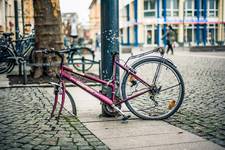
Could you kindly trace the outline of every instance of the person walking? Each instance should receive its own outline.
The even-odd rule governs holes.
[[[70,35],[72,38],[72,42],[71,46],[73,47],[77,45],[78,43],[77,39],[78,37],[77,25],[77,21],[75,17],[73,17],[71,25],[71,31]]]
[[[168,54],[170,50],[172,55],[174,54],[173,46],[174,36],[175,31],[173,29],[171,25],[169,25],[169,29],[166,33],[162,38],[163,40],[166,36],[167,37],[166,42],[167,46],[167,50],[166,53]]]
[[[100,43],[101,37],[100,39],[100,34],[96,33],[95,45],[95,49],[97,52],[100,48]]]

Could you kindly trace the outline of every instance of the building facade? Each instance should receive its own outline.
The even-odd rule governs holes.
[[[100,13],[100,0],[92,0],[92,1],[89,7],[89,24],[90,36],[93,40],[94,42],[99,34],[100,36],[100,28],[101,24]]]
[[[176,32],[175,40],[178,45],[192,46],[197,45],[197,46],[206,45],[218,45],[224,43],[225,37],[225,0],[125,0],[120,2],[120,23],[121,45],[131,45],[135,46],[142,45],[147,46],[166,45],[166,39],[162,39],[163,34],[166,32],[168,25],[172,25]]]
[[[9,31],[13,32],[15,30],[14,27],[15,23],[13,22],[15,22],[14,15],[14,1],[12,0],[0,0],[0,32],[9,32]]]
[[[13,0],[0,0],[0,32],[15,32],[15,1]],[[33,1],[31,0],[17,0],[18,14],[18,21],[19,29],[22,34],[23,30],[25,32],[29,32],[31,31],[30,28],[26,28],[25,25],[28,24],[34,24],[33,11]],[[23,1],[23,6],[22,4]]]

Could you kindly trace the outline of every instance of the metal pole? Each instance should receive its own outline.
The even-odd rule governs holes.
[[[163,6],[163,13],[164,21],[164,25],[163,27],[164,35],[167,31],[167,20],[166,16],[167,18],[166,9],[166,0],[163,0],[164,5]],[[164,44],[164,47],[166,47],[166,42],[167,38],[166,36],[163,40]]]
[[[15,33],[16,45],[16,49],[20,48],[19,47],[17,39],[18,41],[19,39],[19,23],[18,8],[18,1],[16,0],[14,0],[14,7],[15,21]],[[22,65],[23,64],[19,63],[19,75],[22,75]]]
[[[82,72],[85,73],[85,59],[82,55]]]
[[[14,6],[15,20],[15,37],[17,41],[19,38],[19,23],[18,10],[18,1],[16,0],[14,0]],[[18,46],[16,41],[16,48]]]
[[[24,84],[27,84],[27,80],[26,67],[26,60],[24,60],[22,64],[23,66],[23,72],[24,80]]]
[[[22,14],[22,18],[23,32],[23,36],[25,33],[25,24],[24,11],[24,0],[21,0],[21,6]]]
[[[101,78],[105,80],[111,80],[113,73],[112,53],[113,52],[119,52],[119,4],[118,0],[101,0],[101,61],[102,59],[101,68],[102,68],[101,73]],[[107,89],[109,88],[102,86],[102,91],[109,97],[111,97],[111,89]],[[117,79],[119,79],[119,71],[117,67]],[[104,111],[103,114],[104,116]]]
[[[185,11],[186,13],[185,8],[185,0],[183,2],[183,49],[184,51],[186,37],[184,36],[186,35],[185,32]]]

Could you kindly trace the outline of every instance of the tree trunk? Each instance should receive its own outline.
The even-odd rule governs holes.
[[[57,50],[61,49],[63,45],[62,26],[62,25],[59,0],[33,0],[34,11],[35,31],[36,40],[35,45],[35,49],[39,49],[46,48],[48,49],[53,48]],[[47,75],[52,75],[53,72],[56,71],[56,67],[45,68],[41,67],[35,67],[33,71],[34,71],[34,78],[38,78],[44,74],[45,73],[47,73]],[[57,61],[57,58],[47,57],[40,53],[36,53],[35,60],[36,63],[45,63],[51,61]]]

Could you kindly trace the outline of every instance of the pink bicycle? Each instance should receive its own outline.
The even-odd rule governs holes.
[[[72,102],[73,112],[76,116],[76,106],[74,101],[72,97],[66,88],[64,80],[67,80],[89,93],[100,100],[103,104],[104,108],[105,109],[113,114],[116,113],[122,115],[122,120],[126,120],[130,118],[130,116],[125,114],[121,109],[121,104],[125,103],[128,109],[135,115],[140,118],[145,119],[164,119],[169,117],[175,113],[181,105],[184,97],[184,83],[182,77],[174,64],[168,59],[167,60],[164,56],[165,49],[160,47],[150,51],[141,54],[130,56],[127,61],[121,64],[118,56],[118,53],[114,52],[112,53],[113,61],[113,74],[111,80],[107,81],[94,77],[90,75],[77,72],[74,72],[70,67],[63,65],[64,59],[64,54],[69,52],[66,50],[61,51],[49,50],[45,50],[44,53],[51,53],[60,57],[61,59],[60,67],[60,71],[58,77],[58,83],[52,83],[54,86],[54,90],[55,98],[51,115],[53,118],[57,103],[59,98],[61,97],[61,104],[58,116],[60,115],[64,106],[66,94]],[[111,92],[111,97],[108,97],[103,93],[92,88],[81,81],[76,77],[73,76],[74,74],[101,84],[109,88]],[[125,71],[119,83],[117,81],[116,73],[117,67],[118,67]],[[118,83],[120,85],[119,89],[120,97],[116,94]],[[131,59],[135,60],[132,65],[128,65],[128,63]],[[152,55],[152,53],[156,53],[160,55]]]

